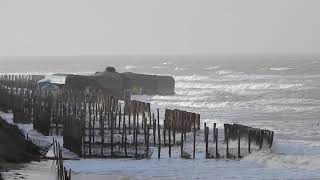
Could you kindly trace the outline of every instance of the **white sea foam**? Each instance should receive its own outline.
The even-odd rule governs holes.
[[[295,68],[283,67],[271,67],[273,68],[269,68],[269,70],[276,71],[281,71],[294,69]]]
[[[211,79],[207,76],[193,75],[189,76],[174,76],[174,79],[177,81],[199,81],[207,80]]]
[[[295,99],[291,100],[281,99],[277,99],[271,100],[267,99],[246,101],[206,101],[211,98],[211,96],[199,95],[175,96],[155,96],[149,100],[150,102],[160,106],[189,107],[187,108],[214,109],[221,108],[221,110],[225,109],[240,110],[252,110],[260,112],[268,113],[289,112],[316,112],[320,107],[319,105],[313,105],[311,101],[309,105],[303,104],[298,104],[304,100]]]
[[[236,81],[253,80],[269,80],[283,78],[285,77],[278,75],[256,75],[240,74],[235,74],[237,75],[229,74],[231,75],[226,75],[225,78],[228,78],[232,80],[232,81]]]
[[[11,75],[50,75],[55,73],[53,72],[16,72],[14,73],[0,73],[0,75],[6,75],[4,74]]]
[[[264,112],[268,113],[269,111],[269,113],[273,112],[271,113],[280,112],[304,112],[309,111],[309,112],[313,111],[317,111],[320,107],[318,106],[311,107],[305,106],[294,107],[294,106],[277,105],[267,105],[263,107],[264,111]]]
[[[221,66],[212,66],[210,67],[209,67],[201,68],[205,70],[210,70],[217,69]]]
[[[189,68],[188,68],[174,67],[176,68],[173,70],[178,71],[182,71],[189,70]]]
[[[176,83],[176,88],[181,88],[185,89],[188,88],[195,89],[193,88],[202,89],[216,89],[234,93],[239,92],[245,90],[273,90],[296,88],[303,87],[303,84],[290,84],[270,83],[252,83],[232,84],[221,84],[203,83],[183,82],[180,82]]]
[[[171,62],[164,62],[161,64],[165,65],[169,65],[173,63]]]
[[[168,69],[170,67],[160,66],[156,66],[152,67],[152,69]]]
[[[180,96],[182,95],[178,96],[177,95],[173,96],[163,96],[157,95],[152,97],[153,100],[164,100],[179,101],[195,101],[206,100],[211,97],[209,96]]]
[[[314,171],[320,171],[320,148],[316,143],[316,146],[312,145],[303,144],[298,142],[283,142],[279,143],[275,141],[271,152],[269,151],[256,152],[249,155],[244,158],[244,160],[257,161],[255,162],[266,164],[272,167],[279,168],[291,168],[304,169]],[[312,150],[312,153],[307,152]]]
[[[13,75],[46,75],[61,74],[69,74],[84,75],[92,75],[93,73],[92,71],[88,71],[72,72],[35,72],[29,71],[31,72],[23,72],[7,73],[0,73],[0,75],[8,74]]]
[[[129,70],[137,68],[137,66],[131,65],[126,65],[125,68],[127,70]]]
[[[227,102],[229,101],[221,102],[208,102],[204,101],[202,102],[186,101],[178,101],[180,102],[173,101],[175,102],[169,101],[160,101],[154,100],[150,102],[161,106],[177,106],[181,107],[198,108],[207,108],[211,109],[218,108],[238,108],[244,105],[247,106],[245,103],[239,102]]]
[[[220,75],[224,75],[233,73],[233,71],[229,70],[222,70],[215,72]]]
[[[259,163],[266,164],[272,167],[277,168],[294,168],[310,170],[320,170],[320,156],[314,156],[294,155],[289,155],[279,154],[269,153],[257,152],[245,157],[244,161],[245,160],[251,160],[255,161]]]
[[[201,95],[210,94],[214,92],[211,90],[207,90],[203,89],[201,90],[186,90],[188,91],[182,90],[175,90],[176,94],[181,95],[194,96],[198,95],[197,96]]]

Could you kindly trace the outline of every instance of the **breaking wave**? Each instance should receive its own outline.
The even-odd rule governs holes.
[[[178,71],[182,71],[189,70],[189,68],[185,68],[175,67],[175,69],[173,70]]]
[[[128,70],[137,68],[137,66],[131,65],[126,65],[125,68],[126,69]]]
[[[210,98],[210,96],[191,96],[193,97],[180,95],[179,96],[175,95],[176,96],[163,96],[157,95],[152,97],[153,100],[166,100],[181,101],[195,101],[206,100]]]
[[[207,76],[194,75],[190,76],[176,76],[173,78],[177,81],[200,81],[207,80],[211,79]]]
[[[197,95],[201,95],[210,94],[214,92],[211,90],[205,90],[201,89],[203,90],[187,90],[189,91],[181,90],[177,90],[176,91],[175,90],[176,94],[181,95],[193,96]]]
[[[210,108],[208,109],[217,108],[223,108],[229,106],[239,106],[242,104],[239,102],[218,102],[214,103],[210,102],[180,102],[182,101],[178,102],[162,101],[158,101],[154,100],[150,102],[158,105],[161,106],[178,106],[182,107],[199,108]]]
[[[201,69],[207,70],[211,70],[220,68],[220,66],[212,66],[210,67],[203,68]]]
[[[305,105],[298,104],[299,101],[305,101],[303,100],[295,99],[291,100],[279,99],[271,100],[267,100],[261,99],[263,100],[239,101],[223,101],[212,100],[212,96],[208,95],[185,95],[187,96],[179,95],[173,96],[155,96],[150,99],[151,102],[160,106],[175,106],[193,108],[198,108],[213,109],[220,108],[224,109],[243,110],[253,110],[259,112],[269,113],[284,112],[316,112],[320,107],[319,105],[313,104],[317,102],[311,102]]]
[[[181,82],[179,82],[176,84],[176,88],[189,88],[194,89],[192,88],[203,89],[215,89],[224,90],[230,92],[234,92],[244,90],[273,90],[296,88],[303,87],[303,84],[286,84],[266,83],[253,83],[233,84],[221,84],[201,83]]]
[[[304,144],[296,142],[294,143],[274,142],[271,152],[267,151],[256,152],[247,156],[242,160],[249,160],[268,165],[268,166],[282,168],[293,168],[309,170],[314,171],[320,171],[320,146],[316,144]]]
[[[152,67],[152,69],[168,69],[170,67],[160,66],[156,66]]]
[[[220,75],[224,75],[233,73],[233,71],[227,70],[222,70],[215,72]]]
[[[91,75],[95,72],[89,71],[82,71],[80,72],[24,72],[8,73],[0,73],[0,75],[5,75],[3,74],[12,75],[47,75],[60,74],[58,73],[63,74],[69,74],[84,75]]]
[[[274,71],[281,71],[294,69],[295,68],[283,67],[271,67],[273,68],[269,68],[269,70]]]

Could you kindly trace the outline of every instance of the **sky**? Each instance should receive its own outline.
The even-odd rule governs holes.
[[[211,54],[220,53],[224,54],[247,53],[320,53],[320,0],[314,0],[184,0],[0,0],[0,56],[67,56],[90,55],[119,54]]]

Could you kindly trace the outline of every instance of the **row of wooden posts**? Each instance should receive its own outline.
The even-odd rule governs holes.
[[[26,136],[26,140],[33,144],[38,148],[40,152],[43,157],[42,158],[54,160],[57,170],[57,179],[60,180],[71,180],[71,169],[67,170],[64,165],[63,166],[64,160],[62,150],[59,142],[53,138],[51,143],[47,141],[43,140],[38,140],[30,138],[28,134]],[[45,157],[50,147],[53,151],[53,157]],[[42,150],[45,149],[45,151],[43,154]]]
[[[34,85],[35,81],[25,77],[21,77],[3,76],[7,78],[0,78],[1,90],[0,97],[7,97],[6,105],[8,109],[15,107],[13,111],[15,121],[20,123],[27,119],[32,121],[34,128],[45,135],[63,135],[64,141],[64,146],[74,152],[84,157],[125,157],[144,158],[150,156],[149,147],[158,145],[160,154],[161,146],[170,146],[175,145],[175,132],[171,133],[171,127],[161,126],[159,122],[159,108],[155,114],[151,113],[150,104],[138,101],[127,101],[120,103],[117,98],[106,95],[102,93],[78,91],[65,88],[58,91],[45,90],[38,88]],[[180,118],[173,119],[167,118],[166,122],[180,126],[180,130],[176,133],[186,133],[190,128],[189,120],[193,113],[179,111],[177,114]],[[198,117],[197,122],[201,122],[198,115],[192,118]],[[14,80],[20,83],[15,85]],[[172,144],[171,140],[172,135],[174,140]],[[169,130],[169,136],[166,134]],[[158,135],[158,141],[155,140]],[[17,118],[18,113],[20,118]],[[184,117],[185,123],[182,117]],[[161,138],[162,134],[163,140]]]
[[[251,153],[252,151],[256,151],[260,150],[264,147],[271,148],[273,143],[273,138],[274,132],[272,131],[255,128],[238,124],[224,124],[224,141],[223,139],[224,148],[220,148],[219,147],[218,129],[215,122],[213,125],[213,138],[212,140],[214,147],[210,148],[209,145],[210,139],[209,141],[210,127],[204,122],[204,137],[206,153],[206,158],[225,158],[230,159],[241,158],[245,155]],[[231,141],[236,142],[236,147],[229,147]],[[241,141],[244,141],[247,147],[241,147]],[[251,147],[255,145],[255,148]],[[220,149],[220,153],[219,150]]]
[[[181,149],[181,157],[186,158],[195,158],[196,148],[196,138],[197,134],[200,129],[200,114],[173,109],[175,110],[166,109],[164,117],[163,125],[160,125],[160,112],[158,108],[155,113],[151,111],[150,103],[135,101],[120,101],[115,97],[109,96],[102,92],[82,91],[66,88],[62,88],[57,91],[48,90],[37,87],[37,77],[9,76],[4,75],[0,77],[0,91],[1,105],[2,109],[12,109],[15,122],[32,122],[35,129],[45,135],[63,135],[64,147],[76,153],[80,156],[89,158],[93,157],[112,158],[147,158],[151,156],[152,152],[151,147],[158,147],[158,158],[160,158],[161,152],[161,147],[168,147],[168,152],[170,158],[171,156],[171,147],[179,145]],[[213,140],[215,147],[209,147],[209,128],[205,123],[204,128],[204,139],[207,158],[229,158],[234,157],[229,151],[229,141],[238,140],[238,157],[241,157],[240,139],[247,138],[248,142],[248,147],[247,152],[251,153],[251,141],[258,145],[262,148],[263,143],[267,143],[271,147],[273,139],[273,131],[262,130],[236,124],[232,125],[228,124],[224,124],[224,141],[222,142],[226,147],[224,156],[219,152],[218,129],[214,122],[213,133]],[[185,147],[188,133],[193,133],[193,145],[192,156]],[[180,140],[175,138],[180,135]]]
[[[71,180],[71,169],[69,169],[69,171],[64,167],[63,162],[64,161],[63,158],[61,147],[59,142],[57,142],[54,138],[53,140],[53,147],[54,157],[56,164],[57,168],[58,180]]]

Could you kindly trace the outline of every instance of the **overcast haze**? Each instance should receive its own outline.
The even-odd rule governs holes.
[[[212,0],[129,0],[125,1],[119,0],[49,0],[0,0],[0,56],[24,56],[77,55],[149,53],[320,53],[320,0],[224,0],[220,1]]]

